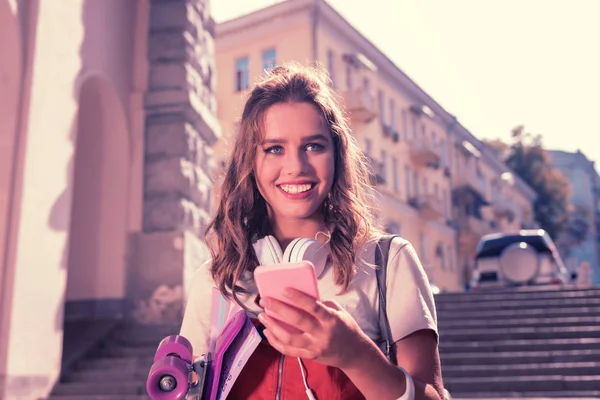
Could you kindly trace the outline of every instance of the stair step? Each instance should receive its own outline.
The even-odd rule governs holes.
[[[459,353],[449,353],[441,355],[441,361],[444,368],[451,365],[511,365],[533,363],[579,362],[592,361],[596,361],[600,360],[600,349],[593,349],[591,350],[571,350],[515,352],[481,352]]]
[[[522,393],[533,392],[566,391],[578,391],[583,390],[592,391],[596,391],[600,390],[600,375],[580,376],[543,375],[539,376],[504,377],[502,376],[490,377],[472,377],[450,378],[444,379],[445,388],[451,393],[485,392],[490,393],[505,391],[509,388],[513,391]]]
[[[547,363],[529,364],[503,365],[448,365],[443,368],[443,375],[444,379],[458,377],[488,377],[501,376],[510,377],[532,375],[539,375],[585,376],[596,375],[600,375],[600,362],[594,361],[587,361],[585,362]]]
[[[530,326],[535,327],[582,326],[600,326],[600,315],[598,316],[562,317],[557,318],[547,317],[543,318],[517,317],[510,320],[498,319],[479,319],[451,320],[439,321],[438,326],[440,330],[446,330],[458,328],[470,328],[509,327],[514,326],[525,327]]]
[[[449,304],[469,302],[480,302],[493,301],[498,302],[506,300],[520,300],[543,299],[556,299],[579,298],[600,297],[600,288],[594,288],[590,289],[558,290],[534,291],[518,291],[510,290],[506,291],[484,292],[450,293],[445,293],[436,295],[436,305],[443,307]]]
[[[154,352],[152,354],[145,357],[124,357],[120,358],[116,357],[105,358],[89,357],[81,360],[73,366],[73,371],[94,370],[101,370],[118,368],[119,369],[135,369],[142,368],[153,363]]]
[[[134,340],[156,339],[159,341],[165,337],[173,334],[177,334],[180,330],[180,326],[168,325],[163,326],[161,325],[155,325],[147,326],[131,324],[122,326],[117,330],[110,337],[126,340]]]
[[[135,380],[136,381],[122,382],[114,382],[110,384],[94,382],[69,382],[61,383],[54,388],[52,395],[68,395],[72,396],[89,395],[119,395],[120,397],[124,395],[146,395],[145,381]]]
[[[104,341],[105,346],[116,346],[139,347],[151,347],[156,350],[160,342],[164,338],[170,335],[149,335],[146,337],[124,336],[120,336],[107,338],[105,342]]]
[[[497,328],[473,328],[449,330],[440,330],[440,341],[480,341],[510,339],[550,339],[573,338],[600,338],[600,327],[592,326],[586,326],[576,327],[565,326],[561,327],[519,327]]]
[[[154,356],[157,348],[155,346],[151,347],[147,346],[132,347],[122,346],[103,346],[92,353],[93,356],[100,357],[112,358],[133,357],[143,357]]]
[[[600,297],[587,297],[583,298],[571,298],[559,299],[555,298],[545,299],[535,299],[522,301],[518,300],[489,301],[485,302],[459,302],[445,305],[436,303],[436,308],[442,313],[448,310],[453,311],[482,311],[486,310],[490,311],[503,310],[538,309],[552,308],[557,309],[579,307],[596,307],[600,305]]]
[[[61,382],[70,383],[78,383],[91,382],[102,383],[115,382],[119,383],[126,382],[141,382],[145,384],[145,381],[148,376],[151,364],[143,367],[144,368],[126,369],[117,368],[101,370],[91,370],[73,371],[62,378]]]
[[[487,352],[494,351],[499,352],[522,351],[540,351],[563,350],[573,350],[600,349],[600,338],[570,338],[566,339],[547,339],[541,340],[537,339],[525,340],[509,340],[487,341],[458,342],[442,341],[440,344],[440,352],[442,355],[460,352],[470,352],[483,351]]]
[[[533,318],[540,317],[554,318],[567,317],[576,317],[591,316],[596,317],[600,316],[600,309],[597,305],[593,307],[581,307],[556,309],[550,308],[523,309],[517,310],[508,309],[504,310],[495,310],[491,312],[488,310],[481,311],[466,309],[455,311],[450,309],[442,311],[438,310],[438,321],[441,322],[459,320],[463,321],[467,320],[486,319],[492,318],[497,319],[508,319],[529,317]]]

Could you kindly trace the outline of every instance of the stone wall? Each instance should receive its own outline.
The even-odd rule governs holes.
[[[133,317],[142,323],[180,322],[186,279],[209,257],[202,238],[209,219],[210,203],[212,199],[212,176],[213,165],[211,147],[220,138],[220,129],[216,114],[214,45],[213,38],[214,23],[209,15],[208,2],[204,0],[152,0],[151,7],[148,58],[150,66],[148,91],[145,97],[146,114],[143,225],[142,233],[132,238],[134,257],[129,298],[133,300]]]

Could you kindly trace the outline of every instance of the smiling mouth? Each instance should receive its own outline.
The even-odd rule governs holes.
[[[286,184],[284,185],[278,185],[279,188],[285,192],[289,194],[297,194],[306,192],[313,188],[316,184],[312,184],[290,185]]]

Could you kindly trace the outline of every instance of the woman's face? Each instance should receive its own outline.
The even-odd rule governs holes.
[[[262,139],[258,144],[255,163],[255,176],[258,189],[266,202],[270,217],[275,219],[278,223],[309,219],[322,219],[322,204],[330,191],[334,180],[335,158],[334,147],[331,135],[316,107],[308,103],[279,103],[269,108],[265,114],[263,125]]]

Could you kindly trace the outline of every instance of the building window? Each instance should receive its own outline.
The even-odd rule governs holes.
[[[417,171],[413,171],[413,196],[415,196],[415,197],[419,195],[419,184],[418,173]]]
[[[410,168],[407,166],[405,166],[405,187],[407,198],[410,198],[411,194],[410,174]]]
[[[404,139],[407,140],[408,138],[408,126],[407,115],[406,110],[402,110],[401,114],[402,124],[402,134]]]
[[[385,112],[384,95],[382,91],[380,89],[378,92],[378,105],[380,116],[380,121],[383,123],[385,123]]]
[[[395,112],[396,112],[395,108],[395,103],[394,99],[390,99],[389,103],[390,121],[390,125],[393,131],[394,130],[395,132],[396,126],[396,117]]]
[[[393,188],[394,192],[398,192],[399,190],[398,171],[398,162],[397,158],[393,156],[392,159],[392,164],[393,184]]]
[[[436,255],[439,257],[442,270],[446,270],[446,259],[444,251],[443,244],[441,243],[439,243],[436,248]]]
[[[277,64],[277,54],[275,49],[270,49],[263,52],[262,57],[263,69],[263,73],[265,73],[269,71],[274,68]]]
[[[446,146],[446,142],[443,140],[441,140],[440,143],[440,148],[442,159],[442,166],[444,167],[448,166],[448,156]]]
[[[335,64],[335,55],[332,50],[328,50],[327,55],[327,66],[329,73],[332,87],[335,88],[336,86]]]
[[[370,139],[365,139],[365,153],[367,156],[371,156],[372,150],[372,143]]]
[[[346,64],[346,87],[349,91],[353,89],[353,69],[352,65],[348,62]]]
[[[424,232],[420,232],[420,241],[419,239],[420,245],[420,253],[419,255],[420,257],[423,261],[425,264],[428,260],[428,258],[426,252],[426,236]]]
[[[383,179],[387,181],[387,154],[385,150],[382,150],[381,153],[381,166],[380,173]]]
[[[401,225],[393,221],[392,221],[387,224],[386,231],[391,234],[401,235]]]
[[[236,91],[240,91],[245,90],[249,88],[249,61],[248,57],[244,57],[237,60],[235,66],[236,70],[235,74],[236,86]]]
[[[448,250],[447,254],[449,267],[450,271],[452,271],[452,273],[455,269],[455,257],[453,251],[453,249],[451,245],[450,244],[447,248]]]
[[[443,202],[444,216],[445,218],[449,218],[448,201],[448,193],[446,189],[444,189],[443,192]]]

